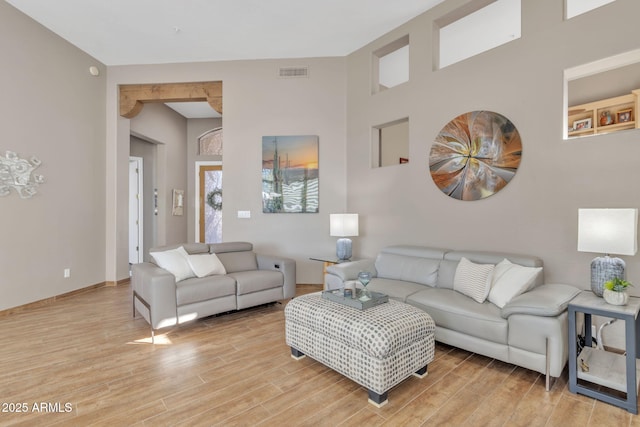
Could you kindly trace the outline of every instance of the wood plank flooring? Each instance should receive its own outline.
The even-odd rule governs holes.
[[[543,375],[444,345],[437,344],[435,361],[429,366],[429,375],[423,379],[411,377],[390,391],[388,404],[379,409],[367,403],[367,393],[362,387],[309,358],[293,361],[284,340],[283,305],[273,305],[205,319],[175,328],[161,330],[152,346],[147,323],[142,318],[132,319],[130,285],[96,289],[0,318],[0,404],[0,426],[214,426],[441,426],[640,426],[640,418],[613,406],[568,392],[566,372],[546,393]],[[320,290],[314,286],[298,286],[298,294]]]

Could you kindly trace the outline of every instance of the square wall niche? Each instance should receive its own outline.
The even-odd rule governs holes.
[[[372,127],[372,167],[376,168],[404,164],[409,162],[409,118],[403,118],[395,121]]]
[[[374,94],[409,81],[409,36],[407,35],[374,51],[372,55],[372,93]]]

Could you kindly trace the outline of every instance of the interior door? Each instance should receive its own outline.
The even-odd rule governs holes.
[[[143,175],[142,171],[143,161],[141,157],[130,157],[129,164],[129,264],[136,264],[143,261]]]
[[[199,241],[207,243],[217,243],[222,242],[222,166],[218,165],[202,165],[199,169]]]

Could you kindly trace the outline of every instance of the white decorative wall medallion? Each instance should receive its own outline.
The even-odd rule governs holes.
[[[12,187],[22,198],[29,198],[36,194],[39,184],[44,183],[44,176],[37,174],[33,174],[34,170],[41,165],[41,161],[34,156],[28,160],[20,158],[15,152],[10,151],[6,151],[5,157],[0,157],[0,196],[8,196],[11,192]]]

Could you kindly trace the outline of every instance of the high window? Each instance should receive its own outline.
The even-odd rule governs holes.
[[[435,51],[439,53],[436,62],[436,68],[443,68],[491,49],[521,37],[521,0],[498,0],[487,5],[487,0],[476,0],[435,21],[437,34],[435,38],[438,42]]]
[[[379,92],[409,81],[409,37],[408,35],[373,52],[373,93]]]
[[[566,19],[569,19],[612,2],[616,0],[566,0],[565,5],[565,11]]]

